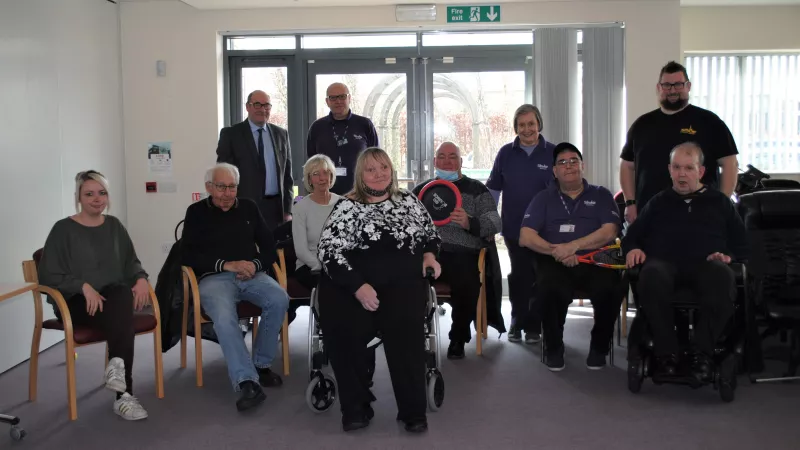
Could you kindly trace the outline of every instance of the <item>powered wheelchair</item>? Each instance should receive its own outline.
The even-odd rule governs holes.
[[[628,389],[633,393],[640,392],[644,379],[650,377],[656,385],[664,383],[687,385],[695,389],[711,384],[724,402],[730,402],[734,400],[737,378],[745,346],[745,314],[748,298],[746,265],[735,263],[730,265],[735,275],[737,292],[735,310],[727,329],[716,346],[711,361],[710,376],[703,379],[697,377],[681,365],[677,374],[668,376],[657,375],[657,371],[653,340],[646,318],[647,311],[643,308],[637,308],[635,317],[628,336]],[[678,289],[673,304],[676,316],[675,323],[680,349],[679,357],[685,361],[694,351],[694,331],[699,305],[695,294],[689,289]],[[627,271],[635,298],[640,266]]]
[[[325,348],[324,335],[320,322],[318,299],[318,290],[314,289],[311,294],[308,334],[308,347],[309,381],[305,393],[306,404],[314,413],[321,413],[327,411],[335,404],[337,388],[335,379],[332,374],[324,370],[329,364],[329,357]],[[440,331],[437,297],[434,288],[429,285],[424,325],[426,361],[427,402],[429,410],[433,412],[438,411],[444,401],[445,387],[444,380],[441,372]],[[376,336],[367,346],[371,349],[381,345],[380,336]]]

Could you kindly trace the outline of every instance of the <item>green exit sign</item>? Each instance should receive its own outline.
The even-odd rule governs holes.
[[[475,23],[484,22],[482,23],[500,22],[501,18],[500,5],[482,5],[478,6],[447,6],[447,23]]]

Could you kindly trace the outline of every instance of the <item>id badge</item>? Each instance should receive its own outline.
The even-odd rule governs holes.
[[[345,167],[336,167],[336,176],[347,176],[347,168]]]
[[[575,230],[575,225],[573,224],[562,224],[560,227],[559,232],[564,233],[573,233]]]

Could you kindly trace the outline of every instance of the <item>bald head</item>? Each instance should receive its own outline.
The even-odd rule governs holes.
[[[698,166],[703,165],[704,163],[704,154],[702,150],[699,145],[694,142],[685,142],[674,147],[670,153],[670,163],[674,160],[676,153],[680,153],[688,155],[696,158],[696,162]]]
[[[332,84],[327,88],[325,101],[331,112],[335,120],[343,120],[347,118],[350,112],[350,95],[348,87],[342,83],[337,82]]]
[[[246,108],[249,120],[259,126],[264,126],[269,119],[272,107],[271,103],[270,96],[263,91],[259,90],[255,90],[248,95],[247,100]]]

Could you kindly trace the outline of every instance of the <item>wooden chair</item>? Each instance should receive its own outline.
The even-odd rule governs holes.
[[[478,333],[476,345],[476,352],[478,356],[482,355],[482,340],[488,338],[488,326],[486,296],[485,263],[487,248],[482,248],[479,254],[478,263],[479,276],[481,285],[476,310],[476,318],[475,322]],[[449,299],[451,295],[451,288],[447,283],[441,282],[434,282],[434,288],[438,298]]]
[[[29,375],[29,401],[35,401],[37,397],[38,361],[40,342],[43,329],[64,331],[65,337],[65,345],[67,376],[67,392],[69,420],[77,420],[75,360],[75,348],[105,342],[106,338],[103,332],[94,328],[73,325],[66,301],[58,290],[40,285],[33,291],[35,312],[35,324],[31,347]],[[159,304],[153,288],[149,285],[153,314],[145,313],[134,313],[134,327],[136,335],[153,334],[156,394],[159,399],[164,398],[163,367],[161,344],[161,330]],[[38,266],[42,250],[35,251],[32,260],[23,261],[22,265],[25,282],[38,284]],[[62,320],[52,319],[43,321],[43,312],[42,293],[46,294],[55,302]],[[108,347],[106,343],[106,366],[108,362]]]
[[[201,309],[198,281],[194,272],[190,267],[182,266],[183,280],[183,316],[181,334],[181,368],[185,368],[187,364],[187,338],[189,315],[189,306],[190,300],[193,307],[193,318],[195,334],[196,382],[197,387],[203,387],[202,360],[202,340],[199,336],[202,324],[211,322],[210,318],[203,313]],[[237,312],[240,319],[253,319],[252,344],[252,351],[254,351],[259,321],[262,310],[251,303],[242,301],[237,304]],[[281,338],[283,362],[283,376],[289,376],[288,314],[286,314],[281,329]],[[282,288],[286,290],[287,282],[285,272],[277,263],[272,263],[276,278]],[[282,256],[282,250],[278,250],[279,260]]]

